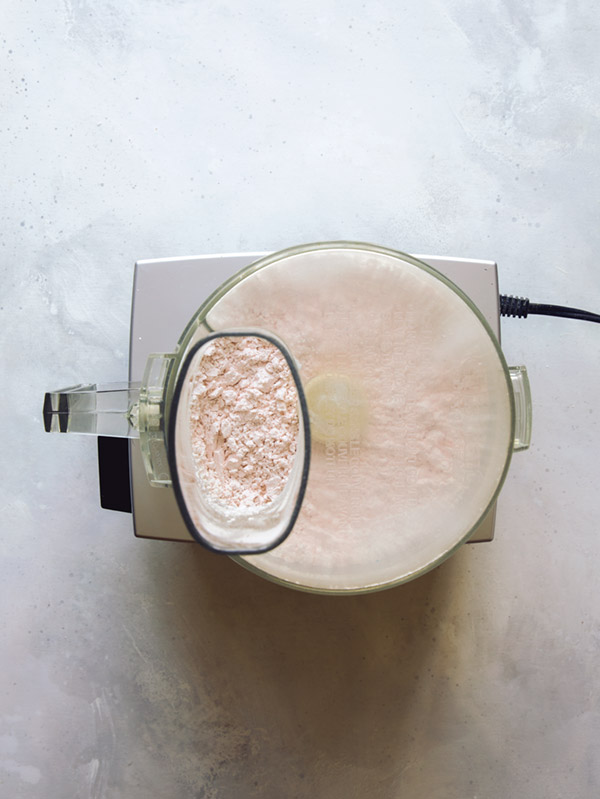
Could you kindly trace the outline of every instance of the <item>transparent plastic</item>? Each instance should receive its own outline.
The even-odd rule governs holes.
[[[168,459],[165,435],[167,420],[165,409],[165,388],[170,369],[174,368],[176,359],[174,354],[153,354],[148,358],[140,390],[138,423],[140,435],[140,447],[149,482],[156,487],[169,487],[172,482]]]
[[[46,393],[43,408],[44,423],[46,432],[76,433],[111,437],[140,438],[141,450],[148,478],[152,486],[163,487],[171,485],[164,433],[166,425],[165,406],[165,383],[169,370],[173,365],[175,356],[171,354],[154,354],[149,357],[142,382],[78,385]]]
[[[140,388],[140,383],[113,383],[104,385],[88,384],[81,384],[44,394],[43,417],[46,432],[59,432],[133,438],[138,438],[137,412]]]
[[[496,336],[472,300],[437,270],[403,253],[357,242],[330,242],[294,248],[265,257],[234,276],[207,300],[181,336],[180,349],[191,346],[204,329],[221,330],[233,324],[263,324],[284,338],[300,363],[302,378],[309,394],[312,381],[324,375],[338,387],[363,385],[370,380],[361,370],[367,363],[376,363],[388,376],[368,402],[366,434],[355,441],[322,440],[319,432],[313,443],[312,479],[294,532],[283,544],[264,555],[237,557],[240,564],[275,582],[318,593],[355,593],[378,590],[411,580],[439,564],[467,540],[495,502],[503,484],[515,446],[521,450],[528,442],[531,411],[524,374],[514,383],[520,394],[516,403],[513,382]],[[411,401],[406,386],[425,362],[428,384],[421,400],[426,433],[428,416],[435,418],[445,393],[445,382],[463,381],[465,405],[477,408],[477,374],[489,384],[487,399],[477,412],[488,416],[488,431],[476,450],[464,449],[464,457],[470,465],[464,488],[443,507],[437,502],[416,513],[421,483],[430,479],[417,458],[406,464],[402,439],[395,441],[385,420],[403,416],[403,403]],[[472,360],[471,375],[464,372],[461,337],[467,329],[465,341],[476,338],[479,355]],[[417,320],[418,336],[405,338],[391,335],[402,328],[407,314]],[[413,283],[418,286],[411,303],[391,308],[386,298],[406,295]],[[380,278],[390,286],[380,292],[382,312],[374,312],[370,303]],[[378,421],[372,417],[373,404],[384,400],[389,408]],[[406,509],[392,509],[401,491],[408,492]],[[436,364],[444,378],[442,384],[433,377]],[[389,453],[383,460],[376,458],[383,445]],[[348,419],[337,419],[337,428],[347,427]],[[327,397],[325,407],[333,408],[337,400]],[[401,472],[412,474],[403,485]],[[434,453],[432,467],[443,458]],[[360,419],[361,403],[357,402],[356,416]],[[466,423],[470,415],[461,410]],[[431,412],[425,410],[431,399]]]
[[[214,551],[230,554],[265,552],[280,544],[291,532],[301,507],[307,485],[311,450],[310,427],[307,403],[296,366],[282,341],[267,332],[245,331],[213,333],[204,337],[190,350],[180,369],[171,408],[169,432],[169,457],[174,488],[180,511],[189,529],[198,541]],[[233,507],[215,499],[199,477],[193,450],[191,413],[192,409],[193,376],[203,371],[203,355],[215,340],[225,338],[244,338],[249,336],[262,339],[278,348],[284,356],[291,377],[296,387],[298,403],[298,432],[292,468],[283,491],[270,502],[257,506]]]
[[[515,366],[508,369],[512,386],[514,404],[515,426],[513,449],[516,451],[525,450],[530,446],[532,425],[532,406],[530,385],[526,367],[524,366]]]

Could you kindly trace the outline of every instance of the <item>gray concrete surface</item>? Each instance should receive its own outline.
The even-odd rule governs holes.
[[[121,799],[378,798],[443,799],[589,799],[600,793],[600,614],[598,582],[600,326],[539,318],[502,325],[506,358],[529,366],[535,411],[532,449],[516,457],[500,501],[495,542],[464,548],[441,568],[407,586],[367,597],[327,598],[300,594],[266,583],[234,564],[190,545],[134,540],[129,517],[99,509],[94,440],[44,435],[40,415],[43,391],[82,381],[126,379],[132,265],[136,259],[201,253],[275,249],[308,241],[350,237],[410,251],[498,260],[502,291],[600,310],[599,233],[600,123],[600,26],[594,2],[347,2],[89,2],[24,0],[5,6],[0,37],[1,251],[1,552],[0,793],[3,797]]]

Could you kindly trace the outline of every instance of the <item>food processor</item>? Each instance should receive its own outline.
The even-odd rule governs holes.
[[[465,542],[490,541],[494,535],[495,505],[513,453],[530,445],[531,403],[526,368],[506,366],[500,346],[497,270],[494,262],[406,254],[378,246],[353,242],[326,242],[270,253],[215,255],[138,261],[135,266],[130,338],[129,384],[118,386],[79,386],[45,395],[44,418],[47,431],[94,433],[98,438],[102,507],[132,512],[135,536],[202,543],[266,578],[295,588],[322,593],[359,593],[385,589],[421,575],[443,561]],[[284,354],[296,387],[299,425],[295,460],[286,489],[270,513],[246,514],[232,524],[203,502],[202,482],[178,461],[175,430],[178,418],[185,439],[186,387],[194,370],[202,369],[202,353],[217,337],[262,337]],[[189,511],[194,502],[205,509],[193,520]],[[184,489],[183,472],[193,475]]]

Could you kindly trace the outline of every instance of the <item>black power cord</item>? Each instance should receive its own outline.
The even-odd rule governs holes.
[[[500,316],[511,317],[525,318],[530,314],[544,315],[575,319],[600,323],[600,315],[584,310],[558,305],[532,303],[526,298],[522,298],[505,295],[500,295]]]

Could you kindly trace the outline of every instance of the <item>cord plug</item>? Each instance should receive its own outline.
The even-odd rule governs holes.
[[[530,303],[529,299],[525,298],[515,297],[511,295],[500,295],[500,312],[501,316],[524,318],[528,317]]]
[[[585,310],[569,307],[550,304],[531,303],[529,299],[525,298],[514,297],[510,295],[500,295],[500,312],[501,316],[525,318],[530,314],[534,314],[576,319],[584,321],[588,321],[600,323],[600,314],[596,314]]]

